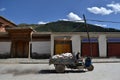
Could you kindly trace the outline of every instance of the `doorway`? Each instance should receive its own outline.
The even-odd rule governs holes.
[[[72,51],[72,41],[70,40],[54,40],[54,44],[55,42],[54,47],[54,52],[55,56],[57,54],[68,53],[66,52],[71,53]]]
[[[29,51],[29,42],[27,41],[14,41],[13,43],[12,41],[11,50],[11,57],[16,58],[28,58],[29,53],[28,55]]]

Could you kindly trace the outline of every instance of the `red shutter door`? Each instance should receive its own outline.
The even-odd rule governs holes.
[[[92,55],[91,52],[89,43],[82,43],[82,56],[88,56],[95,57],[99,57],[99,56],[98,43],[91,43],[92,45]]]
[[[113,56],[117,57],[120,57],[120,43],[108,43],[108,57],[115,57]]]

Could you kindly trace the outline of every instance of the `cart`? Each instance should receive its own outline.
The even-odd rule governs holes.
[[[52,63],[55,67],[56,72],[61,73],[65,72],[65,68],[75,69],[82,70],[87,69],[85,70],[91,71],[95,68],[94,67],[92,64],[91,59],[90,57],[86,57],[84,61],[83,60],[82,58],[78,59],[77,60],[74,56],[70,57],[72,56],[68,57],[60,57],[52,58],[52,56],[49,60],[49,64],[51,65]],[[55,54],[55,56],[56,56],[56,55]]]

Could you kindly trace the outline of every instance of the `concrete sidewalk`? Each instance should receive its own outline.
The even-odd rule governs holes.
[[[92,61],[94,63],[120,63],[120,58],[93,58]]]
[[[49,64],[49,59],[35,59],[21,58],[10,58],[8,59],[0,59],[0,64]],[[92,61],[94,63],[120,63],[120,58],[93,58]]]
[[[48,64],[49,63],[49,59],[36,59],[22,58],[11,58],[7,59],[0,59],[0,64]]]

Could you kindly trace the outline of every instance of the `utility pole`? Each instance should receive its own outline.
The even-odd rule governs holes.
[[[89,43],[90,53],[91,58],[92,56],[92,43],[91,42],[89,33],[87,24],[86,19],[84,13],[83,16],[85,26],[87,33],[87,35]]]

